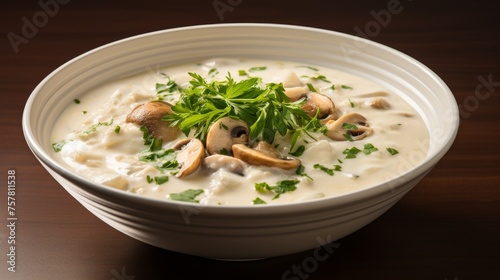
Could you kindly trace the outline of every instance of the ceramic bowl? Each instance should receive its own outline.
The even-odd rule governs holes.
[[[358,230],[384,213],[423,178],[447,152],[455,139],[459,121],[457,104],[450,90],[438,76],[418,61],[392,48],[354,36],[326,30],[297,26],[270,24],[215,24],[169,29],[136,36],[105,45],[78,56],[52,72],[34,89],[25,106],[23,118],[23,132],[30,149],[43,166],[72,196],[97,217],[114,228],[136,239],[169,250],[209,258],[233,260],[266,258],[288,254],[323,246]],[[57,161],[53,156],[50,137],[52,125],[68,104],[94,86],[110,80],[173,64],[224,56],[296,61],[309,64],[331,67],[369,79],[400,95],[418,110],[430,132],[429,150],[420,164],[398,177],[362,190],[334,197],[299,203],[258,207],[246,206],[210,206],[154,199],[96,184],[78,175]]]

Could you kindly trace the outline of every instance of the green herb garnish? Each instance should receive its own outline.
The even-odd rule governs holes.
[[[281,194],[288,192],[290,192],[296,190],[296,186],[299,182],[299,180],[281,180],[283,181],[278,181],[275,186],[271,186],[267,183],[266,182],[258,183],[255,184],[255,189],[259,192],[271,191],[277,194],[272,198],[273,200],[279,198]]]
[[[144,145],[149,146],[147,150],[151,152],[160,150],[162,146],[162,139],[160,138],[156,138],[152,135],[149,132],[146,126],[141,126],[139,130],[143,132],[143,135]]]
[[[121,129],[122,128],[118,125],[116,126],[115,127],[114,132],[117,134],[119,134]]]
[[[354,89],[350,86],[346,85],[342,85],[340,86],[344,89],[348,89],[351,90]]]
[[[214,75],[218,73],[217,68],[211,68],[208,73],[210,76],[210,74],[214,74]]]
[[[368,155],[376,151],[378,151],[378,148],[374,147],[373,144],[369,143],[368,143],[364,145],[363,152],[364,154]]]
[[[78,99],[74,99],[74,103],[79,104],[82,102]]]
[[[155,175],[154,180],[157,185],[160,185],[167,182],[169,179],[169,177],[167,176],[156,176]]]
[[[341,135],[345,136],[343,137],[345,138],[349,141],[352,142],[355,140],[353,139],[351,134],[346,133]]]
[[[317,92],[317,91],[311,83],[307,83],[307,86],[309,90],[313,92]]]
[[[301,156],[304,152],[305,150],[305,146],[303,145],[300,146],[293,152],[288,153],[293,156],[297,157]]]
[[[171,93],[179,91],[180,89],[179,85],[177,85],[175,81],[170,79],[167,75],[167,83],[161,84],[163,83],[156,83],[155,87],[157,95],[165,92]]]
[[[342,129],[351,130],[356,130],[359,128],[356,125],[348,123],[343,123],[341,127]]]
[[[248,71],[250,72],[263,71],[267,69],[267,67],[265,66],[262,66],[258,67],[251,67]]]
[[[238,70],[239,77],[240,76],[244,76],[248,75],[246,71],[244,70]]]
[[[171,193],[169,197],[172,200],[190,202],[199,203],[199,201],[195,199],[198,195],[202,194],[205,191],[202,189],[188,189],[188,190],[178,193]]]
[[[189,75],[193,78],[190,82],[190,87],[184,89],[177,103],[171,108],[174,113],[166,115],[163,119],[180,128],[188,136],[194,128],[194,136],[204,142],[210,126],[220,118],[228,116],[242,120],[250,126],[249,138],[254,139],[260,139],[273,144],[276,132],[283,136],[289,133],[293,133],[291,144],[292,149],[299,137],[305,134],[314,139],[309,132],[319,132],[325,129],[315,117],[311,118],[301,107],[304,101],[290,102],[289,98],[285,95],[283,85],[271,83],[263,84],[261,78],[253,77],[236,82],[229,73],[225,81],[207,81],[197,73],[190,72]]]
[[[322,170],[323,171],[331,176],[335,175],[334,174],[334,170],[327,167],[323,165],[319,164],[315,164],[314,163],[313,168]]]
[[[252,201],[254,205],[265,204],[267,204],[265,201],[258,197],[257,197]]]
[[[52,149],[53,147],[54,152],[56,152],[56,153],[61,151],[62,147],[65,145],[65,141],[63,140],[52,144]]]
[[[393,148],[389,148],[391,147],[385,149],[392,155],[395,155],[399,153],[399,151]]]
[[[97,128],[101,126],[108,126],[112,125],[113,121],[113,119],[109,120],[111,121],[105,122],[99,122],[91,126],[85,130],[79,133],[79,136],[83,138],[88,136],[89,135],[95,132],[96,132]]]
[[[296,170],[296,174],[302,176],[309,178],[312,182],[313,180],[312,176],[311,178],[306,172],[305,174],[305,167],[303,165],[299,165],[299,166]]]
[[[303,65],[298,65],[300,66],[296,66],[296,68],[302,67],[310,69],[314,71],[318,71],[320,70],[316,68],[311,66]]]
[[[356,156],[361,150],[355,147],[351,147],[353,148],[348,149],[350,148],[345,149],[343,152],[346,156],[345,158],[348,159],[352,158],[356,158]]]
[[[312,76],[311,76],[304,75],[300,77],[303,77],[308,78],[312,80],[320,80],[328,83],[332,82],[328,80],[325,75]]]

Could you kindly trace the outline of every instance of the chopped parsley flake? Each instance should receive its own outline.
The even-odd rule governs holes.
[[[200,202],[194,198],[201,194],[205,191],[202,189],[188,189],[188,190],[178,193],[171,193],[169,197],[172,200],[189,202],[198,203]]]
[[[113,121],[113,119],[109,120],[111,121],[105,122],[99,122],[91,126],[87,129],[79,133],[79,136],[83,138],[86,137],[91,134],[95,132],[96,132],[97,128],[101,126],[108,126],[112,125]]]
[[[257,197],[252,201],[254,205],[265,204],[267,204],[265,201],[258,197]]]
[[[151,152],[160,150],[162,146],[162,142],[163,142],[161,138],[156,138],[152,135],[149,132],[147,128],[148,127],[142,126],[138,129],[143,132],[143,136],[144,144],[145,145],[149,146],[148,151],[150,151]]]
[[[218,73],[217,68],[211,68],[208,73],[210,76],[210,74],[214,74],[214,75]]]
[[[250,72],[263,71],[267,69],[267,67],[265,66],[262,66],[258,67],[251,67],[248,71]]]
[[[240,76],[244,76],[248,75],[246,71],[244,70],[238,70],[239,77]]]
[[[344,135],[343,133],[344,139],[345,137],[348,141],[353,142],[354,140],[350,134],[345,133]]]
[[[317,92],[317,91],[311,83],[307,83],[307,86],[309,90],[313,92]]]
[[[115,133],[118,134],[120,133],[121,127],[118,125],[117,125],[114,130]]]
[[[323,165],[319,164],[315,164],[314,163],[313,168],[322,170],[323,171],[329,175],[332,176],[334,175],[334,170],[327,167]]]
[[[283,181],[278,181],[275,186],[271,186],[267,183],[266,182],[258,183],[255,184],[255,189],[259,192],[271,191],[277,194],[272,198],[273,200],[279,198],[281,194],[288,192],[290,192],[296,190],[296,186],[299,182],[299,180],[281,180]]]
[[[167,182],[169,179],[169,177],[167,176],[158,176],[160,177],[155,176],[154,179],[155,183],[158,185],[160,185]]]
[[[56,153],[61,151],[62,147],[65,145],[65,141],[63,140],[52,144],[52,149],[53,147],[54,152],[56,152]]]
[[[345,149],[343,152],[346,156],[345,158],[347,159],[356,158],[356,156],[361,150],[356,147],[351,147],[353,148],[348,149],[350,148]]]
[[[181,91],[181,87],[173,80],[172,80],[165,74],[161,74],[167,79],[167,83],[156,83],[155,88],[157,95],[157,100],[163,100],[168,96]]]
[[[74,103],[79,104],[82,102],[78,99],[74,99]]]
[[[349,101],[351,108],[354,108],[355,106],[355,104],[350,98]]]
[[[170,80],[167,76],[168,81],[164,84],[160,83],[156,83],[155,88],[157,94],[160,94],[165,92],[172,93],[180,90],[179,86],[178,86],[174,80]]]
[[[348,123],[343,123],[341,127],[343,128],[341,129],[352,130],[356,130],[359,128],[356,125]]]
[[[305,146],[303,145],[300,146],[293,152],[288,153],[293,156],[297,157],[301,156],[304,152],[305,150]]]
[[[363,153],[367,155],[368,155],[376,151],[378,151],[378,148],[374,147],[373,144],[369,143],[368,143],[364,145]]]
[[[328,83],[332,82],[328,80],[325,75],[312,76],[311,76],[304,75],[300,77],[303,77],[308,78],[312,80],[320,80]]]
[[[340,86],[344,89],[348,89],[351,90],[354,89],[350,86],[346,85],[342,85]]]
[[[300,176],[306,177],[312,181],[313,181],[313,178],[311,177],[306,173],[305,172],[305,167],[303,165],[299,165],[299,166],[296,170],[296,174]]]
[[[385,149],[392,155],[395,155],[399,153],[399,151],[393,148],[388,147],[388,148]]]

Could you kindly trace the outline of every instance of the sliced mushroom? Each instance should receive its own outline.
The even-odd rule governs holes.
[[[177,157],[177,161],[181,167],[179,171],[175,176],[181,178],[191,174],[196,171],[201,164],[205,151],[204,147],[201,141],[195,138],[191,139],[185,139],[178,142],[174,147],[175,150],[179,150]]]
[[[277,151],[275,147],[272,146],[272,145],[265,141],[259,141],[255,147],[254,148],[254,149],[263,153],[269,156],[276,158],[280,158],[281,156],[281,154]]]
[[[165,102],[159,101],[152,101],[137,106],[128,114],[126,118],[126,122],[133,123],[144,126],[148,129],[148,132],[156,138],[161,138],[164,142],[168,142],[173,140],[177,138],[181,130],[177,127],[172,127],[169,122],[162,120],[162,117],[168,114],[172,114],[171,105]]]
[[[214,154],[204,158],[204,166],[210,169],[214,170],[225,169],[232,173],[239,174],[243,174],[245,167],[245,163],[241,160],[230,156],[218,154]]]
[[[327,96],[316,92],[310,92],[306,95],[308,96],[306,103],[301,107],[309,116],[313,117],[317,114],[319,109],[318,119],[323,123],[327,123],[326,122],[335,118],[335,105],[331,99]]]
[[[300,86],[295,87],[285,88],[285,94],[290,100],[290,102],[294,102],[302,98],[307,96],[308,90],[306,87]]]
[[[370,102],[370,106],[376,109],[388,109],[391,107],[390,105],[384,98],[380,97],[376,97]]]
[[[206,143],[206,147],[209,154],[220,154],[231,153],[231,147],[235,144],[244,144],[248,143],[249,139],[248,140],[249,130],[248,125],[243,121],[230,118],[231,117],[223,117],[214,123],[210,128],[207,134]]]
[[[236,144],[232,146],[232,150],[235,157],[251,165],[264,166],[271,167],[275,167],[287,170],[295,169],[301,164],[300,160],[293,158],[289,157],[285,158],[277,158],[270,155],[268,153],[253,149],[243,144]]]
[[[373,129],[368,126],[367,120],[362,114],[352,112],[345,115],[334,121],[332,120],[328,121],[325,125],[327,129],[326,135],[333,140],[342,141],[348,140],[345,135],[351,136],[352,140],[359,140],[365,138],[373,133]],[[344,124],[354,125],[357,128],[353,129],[346,128]]]

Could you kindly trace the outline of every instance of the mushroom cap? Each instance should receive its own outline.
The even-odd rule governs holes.
[[[287,170],[296,169],[301,164],[300,160],[293,158],[277,158],[272,156],[267,153],[257,150],[251,148],[243,144],[236,144],[232,146],[234,157],[240,159],[245,162],[252,165],[272,167],[275,167]]]
[[[335,117],[335,105],[331,99],[327,96],[316,92],[310,92],[306,95],[308,96],[306,103],[301,107],[311,118],[317,115],[319,109],[318,119],[322,120],[323,122],[327,122]]]
[[[205,157],[203,161],[205,167],[214,170],[225,169],[232,173],[239,174],[243,174],[245,167],[245,163],[241,160],[230,156],[218,154],[216,154]]]
[[[177,161],[181,167],[179,171],[175,176],[181,178],[191,174],[196,171],[201,164],[205,151],[204,147],[201,141],[195,138],[189,139],[180,140],[174,147],[175,150],[180,150],[177,155]]]
[[[376,97],[370,102],[370,106],[376,109],[383,109],[381,110],[389,109],[391,106],[387,100],[381,97]]]
[[[359,140],[365,138],[373,133],[373,129],[368,126],[367,119],[362,115],[358,113],[353,112],[344,115],[335,121],[331,120],[326,123],[327,130],[326,135],[333,140],[342,141],[348,140],[343,134],[351,135],[353,140]],[[349,129],[343,128],[343,123],[355,125],[357,129]]]
[[[259,141],[255,147],[254,148],[254,149],[274,158],[280,158],[281,156],[281,155],[276,148],[272,146],[272,145],[265,141]]]
[[[164,142],[168,142],[173,140],[177,138],[180,133],[180,129],[177,127],[172,127],[169,122],[162,120],[163,116],[173,113],[171,109],[171,105],[168,103],[160,101],[152,101],[136,106],[126,117],[126,122],[133,123],[144,126],[148,129],[148,132],[156,138],[161,138]]]
[[[207,151],[210,155],[215,154],[231,153],[233,144],[244,144],[248,143],[249,128],[247,124],[242,120],[238,120],[228,117],[224,117],[214,122],[207,133],[206,144]]]

